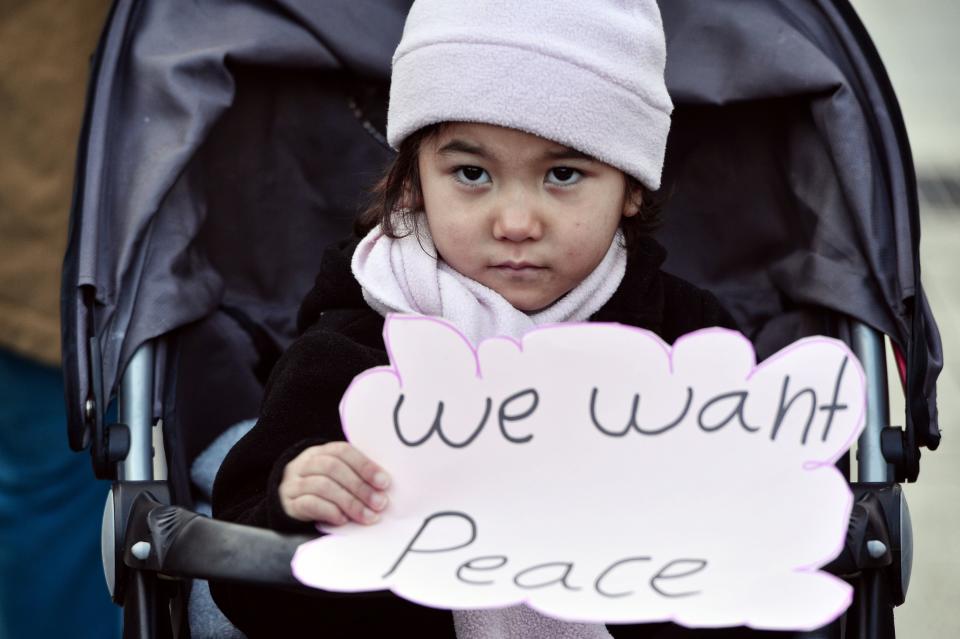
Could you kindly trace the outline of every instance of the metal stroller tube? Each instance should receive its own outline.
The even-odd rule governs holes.
[[[858,452],[857,477],[859,482],[884,483],[891,481],[893,477],[893,465],[888,463],[883,453],[881,444],[883,431],[889,424],[888,391],[885,360],[884,339],[881,333],[862,323],[854,321],[852,325],[852,348],[861,362],[866,373],[867,397],[866,426],[858,441]]]
[[[860,322],[851,321],[852,347],[863,366],[866,376],[867,398],[865,428],[858,441],[857,466],[857,483],[853,485],[856,500],[846,549],[839,559],[859,571],[859,588],[851,610],[859,637],[874,639],[892,639],[894,635],[893,607],[904,601],[912,569],[912,530],[905,497],[896,483],[896,467],[884,452],[884,438],[896,430],[890,426],[884,338],[880,332]]]
[[[148,481],[153,479],[152,439],[153,417],[154,361],[154,342],[146,342],[135,351],[121,379],[118,401],[120,421],[129,428],[130,438],[130,446],[126,456],[118,465],[118,479],[129,481]]]

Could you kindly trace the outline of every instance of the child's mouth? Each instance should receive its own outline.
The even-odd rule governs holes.
[[[506,271],[510,271],[523,272],[539,270],[546,268],[529,262],[521,261],[516,262],[512,261],[508,261],[493,265],[495,269]]]
[[[540,281],[544,272],[546,272],[546,267],[541,266],[525,262],[506,262],[492,265],[492,269],[502,281],[511,281],[517,283],[531,283]]]

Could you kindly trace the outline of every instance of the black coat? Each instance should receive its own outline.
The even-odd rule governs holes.
[[[323,256],[320,274],[300,310],[298,324],[302,334],[280,359],[269,378],[258,423],[230,452],[217,475],[212,501],[215,518],[287,532],[317,534],[313,525],[287,518],[280,504],[278,489],[285,465],[308,446],[344,439],[338,412],[340,398],[354,377],[368,368],[389,363],[382,340],[383,318],[367,306],[349,267],[356,240],[328,250]],[[451,612],[414,605],[389,593],[342,594],[319,592],[312,596],[235,584],[211,583],[214,599],[227,616],[251,638],[307,634],[331,637],[384,637],[402,633],[420,637],[455,637]],[[625,277],[613,297],[590,320],[616,322],[652,330],[670,343],[683,334],[708,326],[734,327],[733,321],[713,295],[660,270],[666,251],[651,238],[645,238],[630,252]],[[615,637],[663,637],[670,636],[669,623],[649,626],[612,626]]]

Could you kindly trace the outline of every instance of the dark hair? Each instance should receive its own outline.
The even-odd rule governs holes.
[[[378,225],[388,237],[395,238],[400,237],[395,227],[392,212],[398,210],[406,210],[408,215],[422,210],[424,206],[420,179],[418,159],[421,146],[439,133],[443,125],[438,124],[422,128],[405,139],[401,144],[397,154],[380,179],[372,189],[369,204],[359,215],[354,226],[355,233],[361,237]],[[648,235],[659,226],[663,200],[662,191],[652,191],[631,175],[625,174],[628,197],[641,199],[638,215],[621,218],[620,226],[624,236],[625,248],[629,251],[633,249],[641,237]],[[407,228],[414,228],[417,222],[416,217],[407,224]]]

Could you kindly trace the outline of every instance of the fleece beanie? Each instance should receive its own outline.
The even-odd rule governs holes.
[[[637,178],[651,190],[659,188],[672,105],[664,80],[666,49],[661,17],[655,0],[415,0],[407,19],[401,41],[394,55],[387,128],[389,144],[397,149],[405,138],[425,126],[443,122],[473,122],[493,124],[525,131],[584,152]]]

